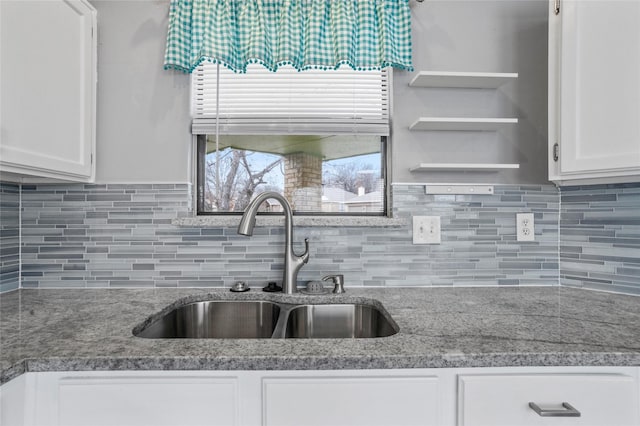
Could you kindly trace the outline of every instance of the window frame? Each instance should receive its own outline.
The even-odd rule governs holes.
[[[293,211],[293,216],[336,218],[342,217],[349,218],[355,218],[359,217],[389,219],[393,218],[392,204],[391,159],[392,149],[393,99],[393,69],[389,68],[387,72],[388,98],[387,102],[388,112],[388,120],[389,134],[380,136],[381,140],[381,174],[384,179],[383,197],[382,201],[383,207],[381,212],[315,212]],[[231,211],[221,212],[204,210],[206,146],[207,134],[192,133],[192,139],[195,146],[193,158],[195,191],[193,197],[196,217],[239,217],[244,213],[241,211]],[[262,216],[282,216],[282,213],[274,212],[257,212]]]
[[[390,163],[389,154],[390,150],[389,145],[389,136],[381,136],[381,174],[384,179],[383,204],[383,208],[381,212],[320,212],[292,211],[295,216],[341,217],[391,217],[391,195],[389,177],[389,169]],[[196,173],[195,179],[196,185],[195,197],[196,211],[196,216],[238,216],[244,213],[241,211],[232,211],[222,212],[206,211],[204,205],[205,181],[206,141],[207,135],[194,135],[196,147],[195,153]],[[258,212],[259,215],[272,216],[282,215],[282,213],[274,212]]]

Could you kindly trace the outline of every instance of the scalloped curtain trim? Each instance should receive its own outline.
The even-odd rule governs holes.
[[[190,73],[203,62],[218,63],[236,72],[245,73],[248,64],[258,63],[273,71],[284,65],[291,66],[300,71],[311,69],[334,70],[345,64],[355,70],[378,70],[389,66],[413,72],[411,46],[411,21],[408,0],[172,0],[164,67]]]

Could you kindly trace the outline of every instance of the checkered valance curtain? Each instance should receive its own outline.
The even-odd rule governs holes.
[[[390,66],[412,71],[410,8],[407,0],[171,0],[170,19],[164,67],[191,72],[204,61],[222,64],[236,72],[246,72],[247,63],[259,63],[274,72],[282,65],[290,65],[298,70],[315,69],[336,69],[343,63],[357,70],[373,70]]]

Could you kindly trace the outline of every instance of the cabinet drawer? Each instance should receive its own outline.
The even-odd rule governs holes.
[[[463,426],[490,425],[571,425],[618,426],[639,424],[639,405],[637,385],[634,377],[612,374],[522,374],[520,375],[459,375],[458,380],[458,425]],[[561,404],[567,403],[581,413],[579,417],[541,416],[528,405],[532,401],[544,410],[567,410]]]
[[[263,383],[263,425],[321,426],[392,425],[396,426],[411,425],[441,425],[439,414],[438,377],[337,377],[264,378]]]
[[[63,377],[53,384],[58,386],[53,391],[57,396],[50,412],[42,412],[43,418],[35,422],[39,425],[50,424],[69,426],[101,426],[124,425],[130,426],[219,425],[237,425],[238,401],[237,379],[233,377],[220,377],[176,376],[170,377],[150,375],[146,377],[134,376],[105,375],[86,377]]]

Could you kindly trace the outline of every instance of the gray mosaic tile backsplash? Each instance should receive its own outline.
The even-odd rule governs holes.
[[[230,286],[234,280],[246,280],[253,286],[262,286],[269,280],[281,281],[284,232],[281,227],[257,228],[252,238],[237,235],[235,228],[194,228],[172,226],[171,219],[189,214],[190,190],[189,185],[23,185],[22,206],[22,286],[26,288],[41,287],[121,287]],[[456,196],[425,195],[423,186],[393,186],[394,214],[403,217],[415,215],[439,215],[442,219],[442,245],[412,245],[411,226],[381,228],[361,227],[295,227],[294,236],[298,251],[302,251],[302,239],[308,236],[311,246],[311,260],[299,273],[299,281],[315,279],[330,273],[343,273],[347,286],[508,285],[558,284],[558,195],[556,187],[550,186],[497,186],[494,195]],[[535,212],[536,242],[521,243],[515,241],[515,212]]]
[[[394,216],[408,218],[414,215],[439,215],[442,221],[442,245],[412,245],[411,226],[391,227],[296,227],[294,236],[300,252],[304,236],[311,240],[311,259],[298,276],[302,282],[331,273],[344,273],[348,286],[508,285],[558,284],[618,292],[640,294],[640,183],[632,184],[562,187],[560,198],[555,186],[496,186],[494,195],[458,196],[425,195],[423,186],[393,186]],[[190,185],[24,185],[22,189],[22,287],[67,287],[228,286],[235,280],[245,280],[255,287],[271,280],[280,281],[283,234],[281,227],[257,228],[253,237],[238,236],[234,228],[175,227],[171,220],[190,215]],[[18,288],[20,284],[20,186],[0,182],[0,293]],[[537,241],[530,243],[515,242],[515,212],[535,212]]]
[[[561,212],[560,231],[561,235],[560,258],[561,285],[635,294],[640,294],[640,183],[628,184],[566,187],[561,188]]]
[[[20,248],[19,231],[20,226],[19,217],[19,186],[0,182],[0,292],[10,291],[19,287],[20,253]]]

